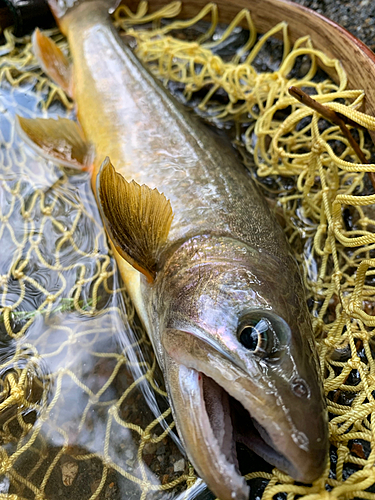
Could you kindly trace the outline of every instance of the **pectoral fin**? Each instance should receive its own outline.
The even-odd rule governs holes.
[[[34,53],[38,60],[44,72],[70,96],[71,96],[71,71],[69,62],[64,54],[52,39],[41,33],[39,29],[36,29],[33,35],[32,40]]]
[[[164,195],[156,189],[151,189],[145,185],[141,186],[134,181],[128,182],[116,171],[107,157],[102,165],[97,178],[97,197],[108,234],[119,254],[136,269],[141,272],[152,282],[155,277],[160,253],[167,239],[173,216],[171,205]]]
[[[42,156],[67,167],[87,170],[91,166],[93,158],[93,148],[88,145],[85,139],[82,131],[76,122],[65,118],[53,119],[29,119],[17,116],[17,128],[21,137]]]

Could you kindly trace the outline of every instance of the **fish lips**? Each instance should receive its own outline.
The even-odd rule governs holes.
[[[211,407],[215,410],[215,424],[213,424],[210,412],[206,410],[209,405],[203,384],[203,377],[201,373],[182,364],[176,362],[167,353],[164,362],[166,380],[173,416],[183,444],[189,458],[197,472],[216,496],[222,500],[249,500],[249,489],[244,478],[238,473],[238,465],[234,450],[235,443],[233,439],[232,427],[229,414],[224,410],[228,406],[220,400],[221,396],[227,397],[226,393],[217,386],[220,390],[211,392],[211,401],[216,403]]]
[[[318,478],[325,471],[328,448],[328,434],[327,413],[323,402],[313,415],[308,415],[308,411],[301,410],[301,418],[312,418],[318,421],[318,439],[312,440],[298,430],[282,400],[270,391],[261,391],[259,387],[265,387],[260,382],[261,374],[254,363],[253,372],[250,376],[243,366],[194,335],[185,331],[166,329],[162,334],[161,339],[170,359],[178,366],[189,374],[190,381],[189,390],[177,376],[169,386],[173,409],[177,400],[185,400],[181,408],[174,408],[177,426],[184,442],[191,461],[212,490],[224,500],[223,483],[227,480],[223,471],[227,466],[229,475],[239,475],[234,442],[241,442],[267,461],[290,475],[297,481],[308,483]],[[199,453],[192,456],[186,435],[193,432],[201,436],[197,437]],[[204,457],[207,443],[215,439],[215,451],[210,451],[212,459],[209,465],[209,457]],[[191,412],[198,412],[200,417],[198,429],[191,429]],[[242,484],[242,494],[237,498],[246,498],[245,488]],[[216,465],[216,473],[206,473]],[[191,396],[181,394],[188,390]],[[213,477],[211,484],[207,478]],[[240,483],[237,477],[237,489]],[[216,397],[209,396],[215,393]],[[225,429],[219,429],[225,425]]]

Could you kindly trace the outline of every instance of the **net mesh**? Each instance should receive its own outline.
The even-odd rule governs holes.
[[[0,498],[15,499],[85,498],[89,499],[194,497],[199,492],[200,482],[179,447],[162,380],[148,338],[138,323],[111,257],[86,174],[72,174],[42,160],[21,142],[15,131],[15,116],[74,116],[73,105],[66,95],[43,74],[33,56],[29,39],[16,39],[8,29],[0,53],[1,116],[0,173],[1,308],[0,329]],[[276,208],[302,268],[317,342],[330,419],[331,460],[324,475],[312,485],[296,484],[290,477],[272,468],[247,473],[252,497],[273,498],[375,498],[375,480],[372,414],[375,404],[374,324],[375,227],[374,196],[367,172],[375,172],[375,164],[360,164],[338,127],[330,124],[289,96],[287,89],[291,84],[313,94],[315,99],[369,129],[375,131],[375,120],[359,112],[365,95],[359,90],[348,90],[346,76],[339,62],[314,49],[308,36],[289,44],[286,23],[282,23],[259,39],[248,11],[242,11],[226,29],[219,25],[216,6],[209,3],[195,19],[165,23],[160,20],[179,16],[178,2],[148,16],[146,3],[141,2],[135,14],[122,5],[114,14],[114,22],[123,34],[136,42],[135,51],[156,76],[179,91],[180,97],[198,112],[234,134],[235,142],[257,181]],[[259,59],[277,33],[282,34],[282,47],[268,61],[268,70],[259,71]],[[250,29],[238,51],[226,53],[244,19]],[[191,27],[210,14],[212,23],[192,40]],[[370,157],[361,128],[354,134],[366,156]],[[67,43],[57,31],[50,33],[65,51]],[[323,65],[333,79],[321,75],[318,65]]]

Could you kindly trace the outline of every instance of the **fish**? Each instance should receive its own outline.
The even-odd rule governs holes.
[[[175,423],[188,457],[199,475],[221,500],[247,500],[250,488],[241,474],[237,451],[238,442],[300,482],[309,483],[319,478],[326,468],[328,449],[328,417],[316,348],[301,275],[285,234],[249,174],[239,160],[233,148],[179,104],[141,63],[119,36],[109,17],[110,4],[104,0],[80,1],[49,0],[49,4],[70,47],[71,63],[53,41],[38,30],[33,35],[34,50],[44,71],[68,93],[75,102],[78,122],[65,119],[29,119],[18,116],[18,134],[44,157],[66,166],[91,171],[92,186],[118,267],[132,301],[150,338],[163,373]]]

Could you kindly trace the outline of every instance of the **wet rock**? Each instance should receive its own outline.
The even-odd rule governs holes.
[[[185,461],[182,457],[180,460],[178,460],[173,464],[174,472],[183,472],[185,468]]]

